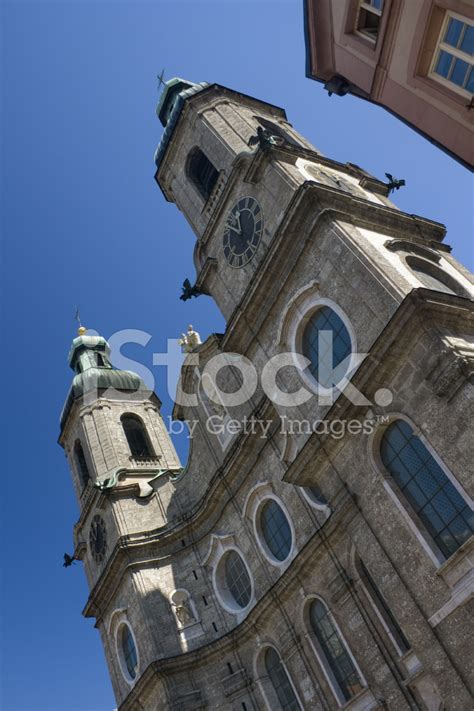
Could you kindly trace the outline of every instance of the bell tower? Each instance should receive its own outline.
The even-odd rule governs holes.
[[[427,284],[439,260],[424,249],[429,241],[437,250],[444,235],[443,227],[426,219],[402,214],[388,198],[391,187],[354,164],[343,164],[324,156],[291,126],[283,109],[216,84],[194,83],[176,78],[167,82],[156,111],[164,129],[155,157],[156,169],[155,178],[166,199],[175,203],[189,222],[197,238],[194,254],[198,288],[213,297],[227,321],[235,314],[250,283],[283,253],[282,240],[291,239],[300,244],[324,221],[329,228],[345,235],[341,238],[352,243],[350,249],[360,253],[361,260],[369,260],[376,279],[385,283],[382,291],[396,293],[399,301],[420,277],[420,271],[427,271],[422,283]],[[373,236],[382,233],[393,238],[397,234],[421,246],[412,263],[389,254],[383,238]],[[406,244],[393,247],[393,252],[406,254]],[[420,270],[413,267],[418,257],[424,260]],[[365,234],[355,236],[354,228],[367,230]],[[373,240],[380,253],[374,260]],[[400,281],[409,282],[400,289]]]
[[[146,665],[160,653],[157,624],[146,619],[152,617],[140,576],[134,572],[139,560],[145,555],[143,545],[146,533],[166,524],[170,481],[181,472],[181,465],[160,413],[161,402],[136,373],[114,369],[111,363],[109,345],[103,337],[89,334],[82,326],[69,351],[69,364],[75,375],[61,415],[59,442],[67,455],[80,512],[74,530],[74,558],[82,560],[91,592],[83,614],[97,619],[114,688],[117,698],[125,696]],[[141,641],[137,641],[137,629],[141,634]]]
[[[81,514],[74,528],[75,556],[83,561],[91,592],[83,613],[97,621],[120,711],[168,709],[358,709],[468,708],[469,608],[474,593],[472,571],[473,545],[469,469],[473,454],[458,426],[465,416],[474,357],[469,274],[451,257],[443,224],[400,211],[387,197],[392,188],[355,165],[326,158],[293,129],[282,109],[216,84],[196,84],[177,78],[166,83],[157,111],[164,130],[156,155],[156,180],[164,195],[182,211],[195,233],[196,284],[187,290],[211,295],[226,319],[225,334],[211,334],[202,344],[192,330],[183,341],[187,353],[181,373],[181,392],[197,396],[175,404],[174,417],[192,423],[189,458],[183,471],[160,416],[160,402],[136,374],[113,369],[106,340],[81,329],[68,358],[75,375],[62,415],[60,440],[70,462]]]

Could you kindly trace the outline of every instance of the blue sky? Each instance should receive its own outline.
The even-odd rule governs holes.
[[[153,155],[162,129],[154,114],[158,97],[156,76],[161,70],[196,81],[217,82],[285,107],[291,122],[330,158],[357,163],[382,179],[387,170],[408,183],[394,198],[401,209],[445,222],[455,257],[472,268],[472,177],[466,170],[386,112],[354,98],[329,98],[320,85],[305,78],[302,3],[294,0],[231,0],[58,2],[3,2],[2,160],[3,242],[3,395],[6,437],[2,487],[2,626],[1,709],[5,711],[109,711],[115,706],[99,636],[91,621],[80,616],[88,594],[80,563],[66,570],[61,565],[63,552],[72,550],[72,528],[78,514],[64,454],[57,444],[59,414],[72,377],[65,358],[75,333],[74,308],[79,302],[84,323],[107,337],[123,328],[141,329],[153,336],[146,348],[129,344],[123,352],[152,369],[152,353],[165,348],[167,338],[178,336],[190,322],[205,336],[224,329],[223,318],[207,296],[184,303],[178,299],[183,278],[194,278],[192,259],[194,236],[178,209],[164,200],[153,179]],[[172,410],[162,371],[153,369],[165,416]],[[185,443],[177,443],[184,455]]]

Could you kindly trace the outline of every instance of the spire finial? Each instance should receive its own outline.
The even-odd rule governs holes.
[[[86,328],[82,325],[80,315],[79,306],[76,306],[75,319],[78,323],[79,325],[78,332],[79,337],[83,335],[87,332],[87,328]]]
[[[164,79],[164,75],[165,71],[163,68],[161,72],[158,76],[157,74],[158,84],[158,92],[160,92],[161,87],[166,85],[166,83]]]

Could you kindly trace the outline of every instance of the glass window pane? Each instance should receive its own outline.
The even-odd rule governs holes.
[[[225,559],[225,578],[228,589],[238,606],[242,608],[246,607],[250,601],[251,597],[251,582],[244,563],[241,557],[237,552],[233,550],[228,553]]]
[[[280,703],[280,708],[286,711],[299,711],[300,707],[285,669],[278,654],[275,649],[269,648],[265,653],[265,665],[267,673]]]
[[[464,86],[464,85],[469,67],[468,63],[456,57],[450,79],[454,83],[459,86]]]
[[[311,362],[309,369],[321,386],[330,388],[337,384],[345,373],[335,369],[351,354],[351,341],[349,333],[342,320],[331,308],[324,306],[314,313],[309,320],[303,333],[303,353]]]
[[[274,500],[269,500],[262,508],[260,523],[263,537],[270,551],[277,560],[282,561],[286,559],[290,552],[292,544],[292,538],[291,529],[285,514],[281,508]]]
[[[463,28],[463,22],[454,18],[450,18],[447,27],[444,38],[444,42],[454,47],[458,47],[458,46]]]
[[[324,604],[319,600],[315,600],[311,603],[310,612],[310,623],[320,645],[322,651],[338,685],[340,691],[346,702],[363,688],[357,671],[347,650]]]
[[[137,652],[133,638],[129,628],[125,623],[122,627],[121,641],[124,660],[129,674],[131,678],[135,678],[137,670],[138,662]]]
[[[453,60],[453,56],[447,52],[442,49],[439,53],[437,62],[435,66],[434,72],[445,78],[449,77],[451,66]]]
[[[381,444],[381,456],[383,462],[444,555],[448,557],[474,533],[474,517],[466,502],[424,444],[413,432],[407,423],[398,420],[391,424],[384,433]],[[410,435],[407,440],[407,427]]]
[[[468,53],[466,54],[474,55],[474,25],[465,24],[465,30],[464,35],[461,41],[460,48],[463,52]]]

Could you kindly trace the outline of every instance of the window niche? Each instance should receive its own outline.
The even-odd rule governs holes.
[[[74,446],[74,456],[78,473],[83,491],[88,483],[91,477],[81,442],[79,439],[77,439]]]
[[[219,175],[218,171],[200,148],[195,147],[191,152],[188,158],[187,165],[187,172],[190,179],[200,194],[203,199],[207,202],[216,184]]]
[[[133,414],[124,414],[121,419],[122,425],[130,450],[132,458],[137,459],[155,458],[155,454],[152,448],[150,440],[144,424],[140,418]]]
[[[184,641],[200,636],[203,632],[201,624],[198,615],[197,609],[190,593],[184,589],[178,589],[171,593],[169,598],[173,614],[180,637]]]

